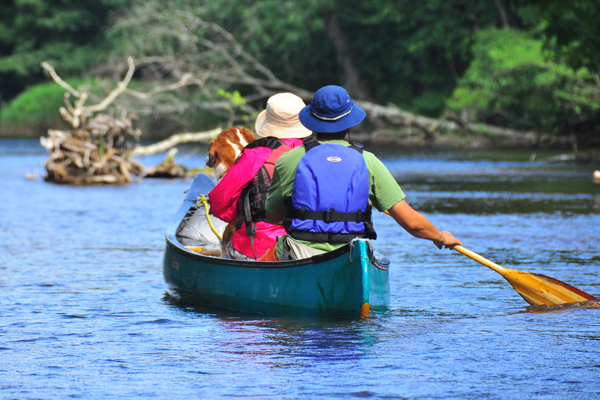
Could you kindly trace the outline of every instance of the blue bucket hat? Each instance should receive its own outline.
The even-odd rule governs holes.
[[[353,102],[345,89],[339,86],[329,85],[322,88],[315,92],[313,99],[310,104],[302,109],[299,114],[299,120],[305,127],[315,132],[330,133],[343,131],[362,122],[366,115],[365,111]]]

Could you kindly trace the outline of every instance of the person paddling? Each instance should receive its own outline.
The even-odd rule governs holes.
[[[412,208],[405,199],[405,195],[391,174],[380,160],[357,143],[350,143],[344,140],[350,129],[362,122],[366,114],[350,97],[344,88],[330,84],[315,92],[312,102],[300,111],[299,118],[302,125],[314,133],[303,140],[303,145],[283,154],[276,163],[265,207],[266,219],[273,224],[283,223],[287,234],[278,238],[277,243],[262,256],[258,261],[273,261],[301,258],[336,249],[358,237],[375,239],[376,235],[371,218],[372,208],[388,212],[398,224],[413,236],[433,241],[439,249],[463,244],[448,231],[440,231],[424,216]]]

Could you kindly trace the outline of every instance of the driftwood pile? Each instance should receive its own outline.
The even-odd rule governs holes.
[[[134,147],[130,139],[138,139],[141,133],[138,129],[134,129],[130,118],[125,117],[118,119],[106,114],[98,114],[88,122],[69,131],[49,130],[48,136],[40,139],[41,144],[49,153],[47,159],[43,164],[46,169],[46,180],[58,183],[87,184],[96,183],[130,183],[140,179],[147,174],[146,168],[129,155]]]
[[[59,111],[64,120],[70,124],[72,128],[68,130],[48,130],[48,137],[40,137],[40,143],[48,152],[48,157],[42,165],[46,168],[45,180],[58,183],[81,184],[108,183],[130,183],[138,181],[144,177],[176,177],[185,176],[191,173],[185,167],[175,164],[174,157],[178,149],[170,149],[164,161],[154,167],[146,167],[137,161],[133,156],[153,154],[154,147],[144,148],[135,145],[142,132],[132,126],[135,115],[121,112],[121,118],[116,118],[108,113],[101,113],[121,94],[125,92],[144,98],[158,92],[175,89],[188,83],[189,77],[183,77],[181,81],[173,85],[155,88],[148,94],[136,92],[126,88],[135,70],[132,58],[128,58],[129,68],[125,77],[107,97],[96,105],[86,106],[87,93],[78,91],[62,80],[49,64],[42,62],[42,67],[51,75],[55,82],[66,90],[64,99],[65,107],[61,107]],[[202,138],[217,135],[213,131],[199,134]],[[68,99],[72,96],[77,99],[73,105]],[[169,148],[159,147],[163,151]]]

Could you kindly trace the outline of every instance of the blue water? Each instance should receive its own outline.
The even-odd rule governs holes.
[[[0,395],[1,399],[224,398],[296,399],[315,398],[489,399],[600,399],[600,309],[575,308],[550,312],[532,309],[499,274],[454,252],[437,250],[431,243],[411,237],[386,216],[378,213],[374,222],[380,235],[375,247],[391,259],[391,308],[365,320],[323,320],[267,317],[179,304],[167,296],[161,266],[165,226],[181,204],[190,179],[148,180],[125,186],[61,186],[25,178],[26,173],[41,175],[45,153],[36,141],[0,141]],[[400,183],[411,205],[425,214],[436,226],[452,231],[467,247],[506,267],[553,276],[596,296],[600,295],[600,187],[592,182],[591,174],[598,166],[532,163],[499,152],[487,159],[468,152],[381,150],[382,159]],[[176,157],[188,166],[203,166],[206,147],[184,147]],[[160,161],[161,155],[140,160],[149,165]]]

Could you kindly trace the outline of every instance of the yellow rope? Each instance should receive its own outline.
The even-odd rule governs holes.
[[[200,196],[200,201],[201,201],[205,208],[206,216],[208,222],[212,230],[219,239],[222,240],[222,237],[217,231],[213,225],[209,215],[209,205],[207,199],[204,194]]]

